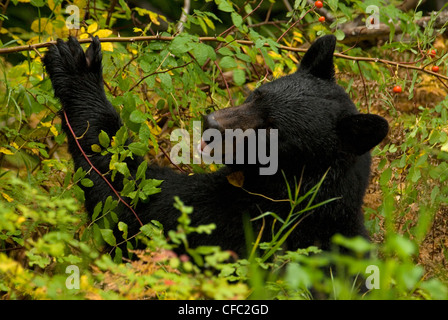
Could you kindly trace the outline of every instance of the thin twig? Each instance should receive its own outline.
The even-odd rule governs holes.
[[[184,173],[188,173],[174,162],[172,160],[165,150],[160,146],[159,147],[159,148],[165,156],[170,162],[173,166],[174,166],[180,171]]]
[[[299,19],[292,24],[277,40],[276,42],[279,43],[284,36],[296,25],[311,11],[315,8],[313,7],[309,9],[308,9],[304,15]]]
[[[74,140],[81,153],[92,169],[102,178],[117,197],[121,203],[122,202],[128,209],[130,209],[141,226],[143,226],[143,224],[139,218],[137,214],[131,206],[125,201],[122,198],[119,194],[107,179],[92,163],[82,148],[79,142],[77,137],[74,132],[71,126],[66,113],[65,110],[63,112],[66,122],[71,134],[72,134]]]
[[[364,89],[364,92],[368,113],[370,113],[370,107],[368,101],[367,90],[366,85],[362,71],[359,61],[356,61],[361,77]]]
[[[228,92],[229,100],[232,106],[234,106],[234,104],[228,83],[221,68],[220,68],[218,63],[215,60],[214,62],[215,66],[216,66],[220,73],[223,78],[223,80],[225,84],[227,92]]]

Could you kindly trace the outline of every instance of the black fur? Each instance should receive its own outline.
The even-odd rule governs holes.
[[[261,176],[255,165],[228,166],[214,173],[188,175],[151,165],[145,177],[163,180],[161,193],[152,195],[148,203],[140,203],[135,209],[143,223],[153,220],[160,220],[166,230],[175,229],[179,213],[173,206],[173,197],[178,195],[185,204],[195,207],[191,216],[193,225],[215,223],[218,228],[210,235],[197,235],[190,238],[190,246],[207,245],[217,245],[241,254],[246,253],[246,247],[242,219],[244,212],[254,217],[270,210],[283,217],[290,211],[290,204],[283,202],[273,202],[265,198],[251,194],[230,184],[226,177],[237,170],[244,172],[244,188],[253,193],[262,194],[273,199],[288,199],[283,171],[291,186],[302,177],[301,195],[315,186],[330,167],[328,174],[315,199],[315,203],[337,197],[341,198],[317,209],[300,223],[287,240],[288,249],[317,245],[328,250],[332,235],[339,233],[349,237],[358,235],[367,236],[361,209],[369,178],[371,158],[369,151],[385,137],[388,131],[388,123],[377,115],[360,114],[346,93],[334,80],[333,54],[336,41],[333,36],[326,36],[317,40],[306,53],[297,72],[261,86],[251,94],[242,106],[217,111],[205,117],[205,123],[221,129],[234,128],[245,128],[252,123],[253,128],[276,128],[279,134],[279,169],[275,175]],[[88,154],[94,166],[104,173],[109,171],[110,156],[102,156],[91,151],[91,144],[98,144],[98,135],[102,129],[112,137],[122,124],[119,115],[106,98],[103,85],[101,61],[101,47],[98,38],[93,38],[91,45],[85,54],[75,38],[71,38],[66,42],[60,40],[50,48],[44,59],[44,63],[53,85],[55,94],[59,99],[73,129],[84,151]],[[93,187],[85,189],[86,207],[91,214],[96,204],[113,194],[102,178],[92,171],[89,178],[95,183]],[[81,167],[88,172],[90,168],[78,148],[62,116],[64,130],[67,134],[69,146],[76,168]],[[120,219],[129,225],[129,235],[135,234],[140,226],[134,216],[128,209],[121,206]],[[137,157],[134,161],[128,160],[128,166],[133,176],[142,159]],[[113,183],[114,187],[121,191],[121,182],[118,176]],[[265,228],[265,235],[269,234],[271,228]],[[255,224],[256,233],[259,226]]]

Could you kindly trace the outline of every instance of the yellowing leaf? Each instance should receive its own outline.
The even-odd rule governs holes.
[[[93,151],[97,153],[101,152],[102,151],[101,147],[97,144],[95,144],[91,145],[92,152]]]
[[[55,126],[51,126],[50,130],[56,138],[57,135],[58,136],[59,133]]]
[[[69,30],[66,25],[64,17],[62,15],[58,15],[60,16],[57,16],[54,22],[54,25],[57,26],[63,26],[61,27],[56,27],[55,30],[57,37],[62,38],[67,38],[69,35]],[[60,8],[60,4],[56,7]]]
[[[0,153],[2,153],[6,155],[13,155],[14,153],[10,150],[4,147],[0,147]]]
[[[8,33],[8,30],[5,28],[1,28],[0,31],[1,34],[5,34]]]
[[[268,53],[270,57],[271,56],[274,60],[275,59],[279,60],[282,59],[282,56],[279,54],[273,51],[269,51]]]
[[[98,36],[99,38],[103,38],[107,37],[112,34],[112,30],[105,29],[101,29],[94,33],[94,36]]]
[[[86,33],[84,33],[80,35],[79,38],[80,39],[85,39],[89,38],[89,35]]]
[[[113,52],[113,44],[110,42],[105,42],[107,43],[103,43],[102,42],[101,47],[104,51],[108,51]]]
[[[298,64],[299,63],[296,57],[292,54],[288,54],[288,56],[294,63]]]
[[[448,141],[446,142],[441,146],[441,150],[445,152],[448,152]]]
[[[149,15],[151,22],[152,22],[157,25],[160,25],[160,23],[157,18],[158,18],[159,15],[155,13],[150,11],[149,14]]]
[[[283,73],[283,69],[281,65],[277,65],[279,66],[276,66],[273,72],[273,76],[274,78],[278,78],[284,75]]]
[[[49,34],[52,34],[53,30],[53,26],[51,21],[49,19],[45,18],[41,18],[33,21],[31,25],[31,30],[38,33],[44,31]]]
[[[244,176],[243,172],[239,171],[235,172],[234,172],[226,176],[227,179],[230,184],[236,187],[242,188],[241,187],[243,186],[244,182]]]
[[[1,193],[4,199],[9,202],[13,202],[15,200],[7,194],[2,192],[3,193]]]
[[[151,133],[154,135],[158,135],[160,134],[162,130],[158,125],[154,126],[148,121],[146,121],[146,123],[148,127],[149,128]]]
[[[9,144],[17,150],[21,149],[20,148],[17,144],[18,143],[12,142]]]
[[[38,36],[34,36],[36,37],[31,37],[27,42],[27,44],[35,44],[40,42],[41,40],[42,39]]]
[[[87,4],[87,0],[74,0],[73,3],[75,5],[81,8],[81,7],[84,8]]]
[[[133,31],[137,33],[138,32],[142,32],[144,31],[140,28],[135,27],[134,26]]]
[[[303,36],[300,32],[296,31],[293,31],[293,35],[294,35],[293,39],[298,42],[302,44],[303,42]]]
[[[41,124],[43,127],[50,128],[50,130],[53,134],[54,136],[58,136],[59,133],[58,132],[55,126],[50,122],[41,122]]]
[[[61,12],[61,6],[60,1],[58,1],[58,5],[56,5],[55,0],[48,0],[47,3],[47,5],[51,11],[52,11],[56,14],[60,14]]]
[[[215,28],[214,24],[208,17],[204,16],[203,18],[204,22],[208,25],[207,26],[213,30],[215,30]]]
[[[286,38],[282,38],[284,39],[282,40],[286,45],[287,46],[291,47],[292,46],[291,43],[286,40]]]
[[[95,32],[98,28],[98,24],[96,22],[92,23],[89,27],[88,26],[87,33],[91,34]]]
[[[49,8],[49,9],[53,11],[55,7],[55,3],[54,0],[47,0],[47,5]]]

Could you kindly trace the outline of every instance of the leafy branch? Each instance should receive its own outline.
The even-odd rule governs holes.
[[[442,79],[448,81],[448,76],[439,74],[430,70],[425,69],[425,66],[421,66],[415,65],[418,61],[412,63],[408,62],[399,62],[385,59],[369,57],[358,57],[340,53],[334,53],[335,57],[353,61],[359,61],[379,63],[396,67],[397,68],[417,70],[417,71],[429,74],[436,77],[440,80]],[[126,42],[131,43],[149,41],[173,41],[176,37],[168,36],[161,36],[157,35],[155,36],[120,37],[100,38],[100,41],[105,43],[110,42]],[[5,48],[0,48],[0,54],[4,54],[25,51],[34,51],[41,48],[51,47],[49,46],[56,44],[56,41],[49,41],[49,42]],[[198,37],[199,42],[213,42],[226,43],[227,41],[220,37]],[[278,48],[280,50],[305,53],[308,50],[305,48],[297,48],[283,45],[279,45]],[[254,46],[256,42],[248,40],[234,40],[233,42],[243,45]],[[79,43],[90,43],[92,39],[79,39]],[[263,47],[271,47],[270,43],[264,43]]]

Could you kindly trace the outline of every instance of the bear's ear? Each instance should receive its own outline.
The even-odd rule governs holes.
[[[359,155],[366,153],[382,141],[387,135],[389,128],[388,122],[383,118],[377,115],[369,114],[357,114],[345,117],[340,120],[337,125],[337,132],[340,138],[342,150]]]
[[[336,43],[336,37],[333,35],[326,35],[316,40],[311,46],[303,57],[298,70],[301,71],[305,71],[319,78],[330,80],[333,80],[335,73],[333,61],[333,54],[335,49]]]

